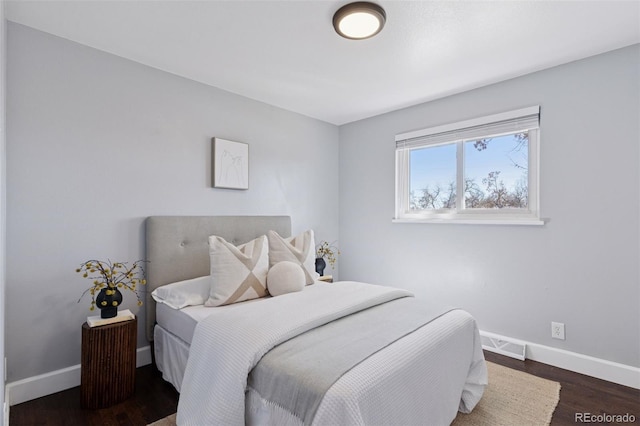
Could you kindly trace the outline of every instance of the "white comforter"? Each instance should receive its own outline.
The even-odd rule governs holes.
[[[178,425],[240,425],[257,420],[273,424],[300,424],[300,420],[263,400],[255,391],[247,388],[247,375],[265,353],[276,345],[292,337],[333,320],[383,302],[408,295],[407,291],[353,282],[342,282],[338,284],[315,284],[302,291],[272,298],[204,320],[196,328],[182,385],[177,418]],[[313,424],[448,424],[455,416],[456,410],[470,411],[481,397],[487,377],[475,322],[468,314],[458,310],[444,316],[379,352],[345,374],[327,393],[317,411]],[[245,401],[251,405],[251,410],[245,410]]]

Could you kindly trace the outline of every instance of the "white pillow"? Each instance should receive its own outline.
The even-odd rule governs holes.
[[[268,245],[266,236],[259,237],[252,241],[237,247],[218,236],[209,236],[210,260],[211,281],[209,297],[204,306],[218,306],[225,305],[266,296],[267,292],[266,280],[269,267]]]
[[[286,261],[281,261],[270,268],[267,277],[267,286],[269,293],[273,296],[278,296],[287,293],[301,291],[305,286],[305,275],[301,266],[297,263]]]
[[[272,268],[276,264],[283,261],[290,261],[296,263],[302,267],[305,274],[305,280],[306,284],[314,284],[316,275],[315,268],[315,251],[314,234],[313,230],[308,230],[297,236],[288,238],[284,238],[274,231],[268,231],[267,235],[269,243],[269,264]]]
[[[165,285],[157,288],[152,292],[152,296],[155,301],[166,305],[174,309],[180,309],[188,306],[203,305],[208,298],[210,291],[210,275],[177,282]]]

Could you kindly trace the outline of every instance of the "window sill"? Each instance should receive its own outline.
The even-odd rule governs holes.
[[[505,225],[528,226],[540,226],[545,224],[545,220],[534,218],[446,218],[394,218],[391,223],[413,223],[436,224],[455,224],[478,225]]]

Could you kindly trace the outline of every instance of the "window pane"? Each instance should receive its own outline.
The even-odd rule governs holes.
[[[464,142],[465,158],[464,178],[465,182],[465,208],[528,208],[528,155],[529,141],[527,132],[519,133],[486,139]]]
[[[410,150],[409,198],[410,210],[423,210],[454,209],[456,196],[456,144],[450,144]]]

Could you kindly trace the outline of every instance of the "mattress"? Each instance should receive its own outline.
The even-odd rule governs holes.
[[[207,308],[202,305],[196,306],[190,306],[179,310],[171,308],[164,304],[158,302],[156,312],[156,318],[158,325],[183,341],[190,345],[192,341],[193,334],[196,326],[199,321],[214,313],[211,308]]]
[[[156,309],[156,320],[158,325],[176,337],[177,337],[189,345],[191,344],[195,328],[199,322],[211,315],[220,315],[224,312],[240,308],[243,306],[260,301],[260,299],[257,299],[231,305],[215,307],[207,307],[203,305],[190,306],[180,309],[174,309],[162,303],[158,303]]]

